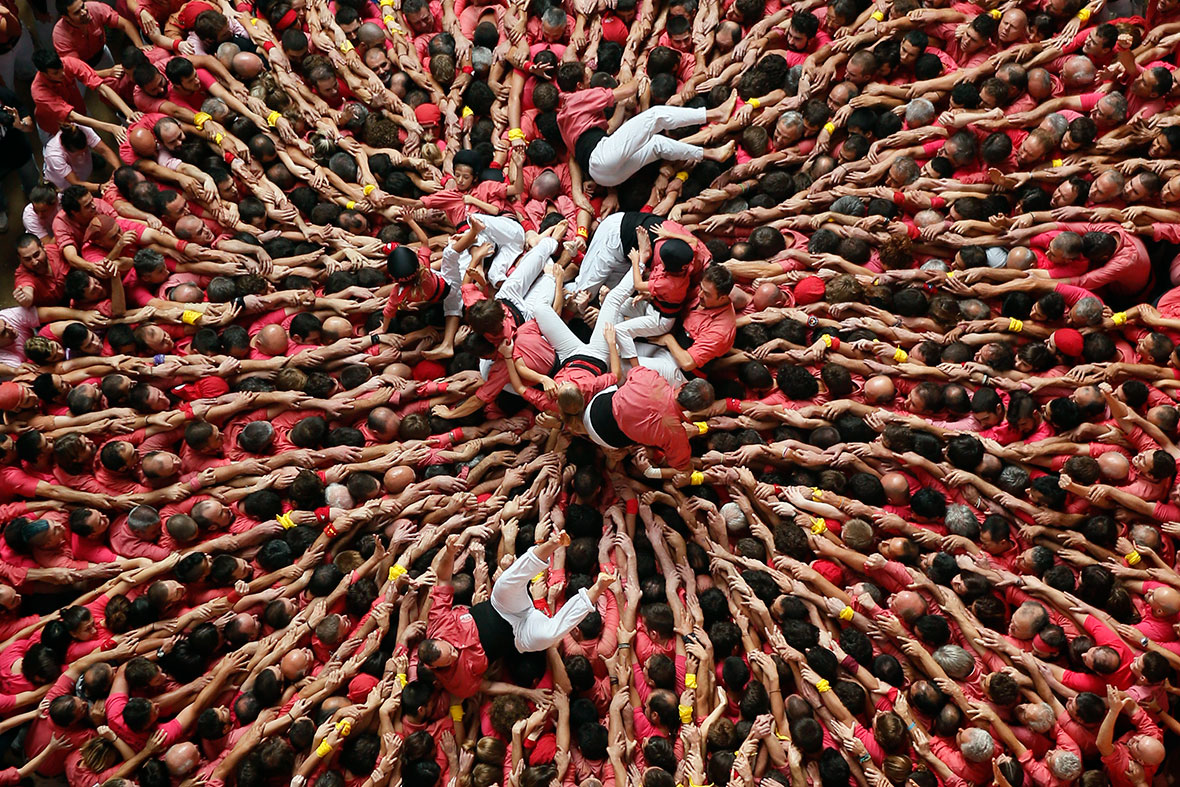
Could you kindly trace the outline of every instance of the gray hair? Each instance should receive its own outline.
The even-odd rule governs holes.
[[[347,487],[339,483],[334,483],[327,486],[325,490],[325,499],[329,506],[338,508],[351,509],[354,507],[352,499]]]
[[[1023,468],[1017,465],[1006,465],[1001,471],[996,483],[1001,489],[1012,494],[1018,494],[1022,492],[1027,488],[1030,478],[1029,472]]]
[[[738,504],[731,501],[721,506],[720,512],[725,522],[727,529],[731,532],[737,532],[743,530],[748,524],[746,516]]]
[[[1056,721],[1056,715],[1048,704],[1044,702],[1038,702],[1025,705],[1024,709],[1025,725],[1034,732],[1043,733],[1052,728]]]
[[[954,504],[947,507],[944,523],[949,533],[955,535],[962,536],[973,540],[979,537],[979,522],[977,516],[971,508],[964,505]]]
[[[215,118],[223,118],[227,116],[230,111],[228,106],[221,98],[211,97],[205,100],[201,106],[201,111]]]
[[[567,16],[563,8],[559,6],[549,6],[542,15],[542,22],[546,25],[553,27],[559,26],[564,27],[567,23]]]
[[[959,748],[966,759],[973,762],[984,762],[990,760],[994,753],[995,747],[992,737],[987,731],[979,728],[969,728],[964,731],[964,738]]]
[[[927,99],[923,98],[914,98],[906,105],[905,114],[905,118],[906,124],[912,128],[915,127],[929,125],[934,119],[936,113],[936,109],[933,103]]]
[[[847,547],[859,552],[866,552],[871,548],[873,540],[873,530],[871,525],[862,519],[855,518],[847,521],[841,529],[840,537]]]
[[[485,73],[490,70],[493,63],[493,54],[490,48],[480,46],[472,48],[471,58],[473,70],[478,74]]]
[[[1065,116],[1059,113],[1052,113],[1045,118],[1044,124],[1048,125],[1050,129],[1060,141],[1068,129],[1069,123]]]
[[[952,644],[948,644],[938,648],[933,652],[932,656],[936,663],[952,678],[958,680],[968,677],[975,670],[975,661],[973,656],[960,646]]]
[[[1069,781],[1078,777],[1082,771],[1082,763],[1077,754],[1071,751],[1062,749],[1055,749],[1053,757],[1046,757],[1050,772],[1057,778],[1063,781]]]
[[[1088,296],[1083,298],[1073,307],[1072,316],[1090,326],[1101,324],[1103,317],[1103,303],[1097,298],[1092,296]]]
[[[228,66],[234,57],[241,52],[241,48],[238,44],[231,41],[226,41],[218,46],[216,53],[216,57],[224,64]]]

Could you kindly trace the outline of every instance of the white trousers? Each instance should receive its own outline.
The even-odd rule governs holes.
[[[531,579],[547,567],[547,562],[536,556],[537,547],[533,546],[505,570],[493,585],[490,601],[493,608],[512,626],[516,648],[521,652],[541,652],[558,643],[595,609],[586,590],[582,589],[552,617],[534,608],[528,587]]]
[[[685,383],[688,378],[679,366],[670,352],[664,347],[647,343],[640,343],[635,345],[638,352],[638,361],[641,366],[652,369],[662,376],[676,390]]]
[[[544,237],[531,249],[524,254],[498,291],[497,298],[511,302],[519,310],[526,321],[534,318],[536,307],[540,305],[548,305],[551,309],[556,289],[556,282],[551,276],[543,275],[543,269],[546,262],[550,260],[558,245],[557,241],[549,237]]]
[[[675,326],[675,317],[665,316],[657,311],[648,300],[637,300],[632,298],[625,302],[619,315],[620,321],[615,327],[620,359],[632,359],[637,357],[636,338],[647,338],[660,336],[669,332]]]
[[[566,284],[567,292],[589,291],[595,296],[604,284],[612,286],[620,280],[629,268],[628,262],[623,250],[621,227],[624,215],[621,211],[609,216],[600,222],[593,234],[578,273],[574,280]]]
[[[498,249],[488,270],[488,279],[491,284],[498,287],[507,278],[508,270],[524,250],[525,242],[525,232],[520,223],[512,218],[504,216],[494,216],[483,214],[473,214],[486,228],[478,235],[480,243],[492,242]]]
[[[589,174],[596,183],[610,187],[620,185],[644,167],[658,160],[698,162],[703,158],[703,148],[663,136],[660,132],[695,125],[702,125],[706,122],[707,110],[703,108],[674,107],[661,105],[653,107],[626,121],[618,130],[602,139],[592,151],[589,161]]]
[[[497,251],[488,270],[489,281],[497,286],[506,280],[508,270],[523,250],[525,242],[523,226],[511,218],[475,213],[471,217],[479,220],[486,228],[477,235],[477,245],[489,242],[496,246]],[[463,312],[461,288],[463,279],[471,259],[469,251],[458,252],[449,244],[443,251],[440,274],[450,285],[450,291],[444,301],[444,316],[460,316]]]
[[[628,278],[615,287],[603,302],[589,342],[581,341],[548,303],[536,305],[533,316],[545,337],[554,348],[559,361],[564,363],[570,357],[579,355],[592,357],[609,364],[609,350],[604,334],[606,325],[615,323],[624,302],[633,290],[635,284]]]

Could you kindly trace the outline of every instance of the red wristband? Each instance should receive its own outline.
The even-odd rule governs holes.
[[[464,435],[462,428],[456,427],[450,431],[451,438],[457,441],[463,439]]]
[[[101,648],[102,650],[107,651],[112,650],[117,647],[117,644],[113,638],[107,637],[103,642]]]
[[[325,506],[323,507],[319,507],[315,509],[315,514],[317,521],[322,524],[328,523],[330,520],[330,507]]]
[[[326,473],[322,470],[317,470],[317,474],[322,483],[327,484],[328,482],[326,478]]]
[[[638,498],[628,498],[625,503],[625,510],[627,514],[638,514],[639,508]]]
[[[931,209],[940,209],[946,206],[946,200],[941,197],[936,196],[931,198]]]
[[[494,161],[489,164],[490,169],[502,170],[503,166],[500,162]]]
[[[385,244],[382,248],[382,253],[388,254],[392,252],[399,244],[395,242],[390,242]]]
[[[338,533],[333,523],[324,528],[323,533],[326,536],[330,538],[335,538],[338,534]]]
[[[231,590],[227,595],[227,600],[232,604],[236,604],[240,599],[241,601],[242,595],[236,590]]]
[[[840,346],[840,341],[837,337],[833,336],[831,338],[831,349],[838,350]]]
[[[902,192],[898,191],[893,191],[893,203],[899,206],[903,205],[905,201],[905,196]]]
[[[920,236],[920,230],[914,225],[907,224],[907,236],[912,240],[918,239]]]
[[[189,242],[185,240],[181,240],[177,239],[177,249],[182,252],[184,251],[187,246]]]
[[[223,155],[224,159],[227,164],[231,164],[236,158],[235,154],[230,150],[226,150]]]
[[[262,44],[264,51],[269,52],[274,48],[275,44],[271,41],[267,41]]]
[[[726,398],[726,406],[727,410],[737,412],[741,412],[741,400],[734,398]]]

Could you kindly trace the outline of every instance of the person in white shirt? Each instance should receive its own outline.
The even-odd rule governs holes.
[[[32,188],[29,193],[29,202],[24,208],[21,215],[22,223],[25,231],[42,239],[52,235],[52,223],[59,210],[58,195],[57,189],[49,183],[40,183]]]
[[[95,152],[109,164],[113,171],[120,163],[114,152],[106,145],[92,129],[82,126],[63,124],[59,132],[46,143],[43,153],[44,162],[43,171],[45,179],[61,190],[71,185],[83,185],[94,194],[101,193],[102,184],[91,180],[94,168],[94,156]]]

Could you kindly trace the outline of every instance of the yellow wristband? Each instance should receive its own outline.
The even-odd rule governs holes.
[[[316,749],[316,755],[322,759],[331,753],[333,749],[332,745],[324,739]]]
[[[680,720],[684,724],[689,724],[693,722],[693,710],[692,706],[680,705],[678,706]]]
[[[818,487],[812,487],[812,497],[813,501],[821,501],[823,497],[823,491]]]
[[[685,678],[685,688],[693,689],[697,688],[697,677],[696,673],[686,673]]]
[[[952,269],[947,272],[947,274],[948,278],[954,278],[956,274],[956,271]]]
[[[751,98],[746,103],[750,106],[756,109],[760,108],[760,101],[756,98]]]
[[[831,348],[833,343],[832,340],[832,336],[829,334],[823,334],[821,339],[827,348]]]
[[[816,684],[815,688],[818,692],[822,693],[830,690],[830,684],[828,680],[821,678]]]
[[[391,15],[387,15],[383,17],[383,20],[387,26],[396,26],[396,19]]]
[[[397,673],[396,678],[401,686],[404,687],[408,684],[408,675],[405,673]]]
[[[394,5],[393,0],[380,0],[379,6],[384,7],[393,7]]]
[[[1133,566],[1141,562],[1141,557],[1137,551],[1131,551],[1123,558],[1128,566]]]
[[[276,521],[285,529],[290,529],[296,526],[290,513],[285,513],[276,516]]]
[[[340,53],[346,54],[354,49],[353,44],[349,41],[345,41],[340,47]]]
[[[1009,331],[1018,333],[1022,331],[1023,327],[1023,321],[1016,318],[1012,317],[1009,322],[1008,329]]]
[[[689,172],[681,170],[675,174],[675,178],[683,182],[687,180],[689,176]]]
[[[206,122],[213,118],[210,114],[203,112],[197,112],[194,116],[193,123],[198,129],[202,129]]]
[[[369,196],[377,187],[373,184],[366,184],[363,189],[363,193],[365,197]]]
[[[347,719],[343,719],[337,723],[335,728],[341,737],[348,737],[351,731],[351,720]]]
[[[998,9],[991,9],[987,14],[992,18],[998,20],[1002,17],[1002,12]]]
[[[827,531],[826,520],[821,517],[812,518],[811,532],[816,535],[821,535]]]
[[[220,133],[216,133],[214,137],[214,143],[220,145],[224,139],[224,135]]]
[[[1062,167],[1064,163],[1063,159],[1057,158],[1051,160],[1051,166],[1056,167]]]
[[[703,484],[704,480],[704,476],[703,472],[699,471],[693,471],[690,475],[689,481],[690,485],[697,486]]]
[[[355,210],[357,203],[354,201],[351,200],[347,201],[345,206],[347,210]]]
[[[896,362],[901,363],[905,362],[908,358],[908,354],[905,350],[901,348],[897,348],[894,352],[893,357]]]
[[[259,19],[255,17],[251,17],[249,21],[250,25],[253,26],[257,26],[260,20]]]
[[[884,20],[885,17],[883,11],[877,10],[872,13],[871,18],[874,20],[879,22]]]
[[[390,569],[389,575],[390,579],[396,579],[403,575],[408,573],[408,571],[402,564],[395,564]]]
[[[703,435],[710,431],[706,421],[700,421],[696,422],[693,422],[694,426],[698,429],[698,434]]]
[[[828,122],[823,126],[823,130],[831,134],[836,131],[836,127],[834,123]]]
[[[462,705],[451,705],[449,709],[451,718],[456,722],[458,722],[462,720],[464,716]]]
[[[193,325],[201,318],[202,314],[201,312],[193,310],[183,310],[181,317],[182,322],[189,325]]]
[[[523,140],[527,137],[521,128],[511,128],[507,133],[507,135],[510,140],[514,140],[518,139]]]
[[[839,612],[839,619],[846,621],[850,621],[854,618],[855,612],[851,606],[846,606]]]
[[[1091,17],[1091,13],[1090,9],[1086,8],[1082,8],[1077,14],[1077,18],[1084,23],[1088,21]]]
[[[462,109],[461,114],[461,118],[466,118],[474,115],[474,111],[470,107],[465,105]]]
[[[544,576],[544,569],[530,580],[530,582],[536,582],[542,580]]]
[[[281,115],[280,111],[275,110],[268,115],[266,119],[267,124],[271,127],[275,127]]]
[[[1117,312],[1112,315],[1112,319],[1113,323],[1117,326],[1121,326],[1127,322],[1127,316],[1126,312]]]

